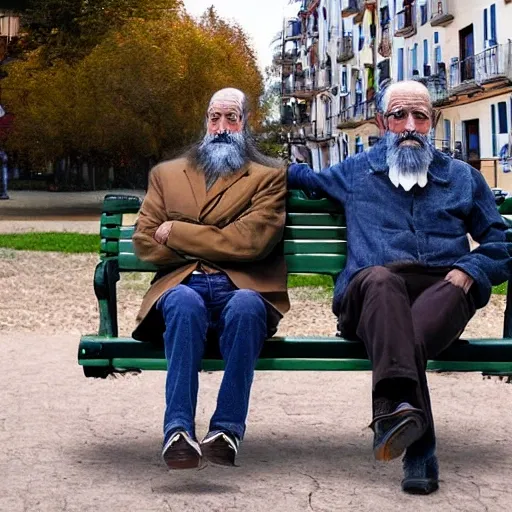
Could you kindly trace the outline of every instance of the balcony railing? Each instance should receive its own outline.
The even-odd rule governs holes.
[[[396,14],[395,21],[395,37],[410,37],[416,34],[416,27],[417,23],[416,16],[416,5],[413,3],[412,5],[408,5],[401,11]]]
[[[339,63],[347,61],[353,58],[354,56],[353,41],[353,37],[351,33],[342,37],[338,42],[337,62]]]
[[[356,126],[374,118],[376,113],[375,102],[374,100],[370,100],[355,104],[342,111],[337,117],[337,124],[340,129]]]
[[[276,65],[281,65],[293,63],[297,60],[299,54],[298,49],[288,50],[283,53],[282,49],[278,49],[273,54],[273,63]]]
[[[330,88],[332,81],[331,68],[327,68],[320,70],[314,68],[314,71],[309,69],[299,74],[294,74],[294,79],[292,83],[288,81],[283,84],[283,94],[285,95],[306,98],[313,96],[317,92]]]
[[[342,17],[348,17],[360,13],[364,7],[364,1],[360,0],[344,0],[342,4]]]
[[[449,4],[449,0],[431,0],[431,11],[432,15],[430,23],[431,23],[431,26],[445,26],[452,22],[454,18],[453,14],[450,13]]]
[[[313,125],[310,123],[299,126],[293,126],[290,131],[287,132],[287,139],[291,142],[295,141],[300,142],[305,142],[307,138],[312,138],[314,135]]]
[[[511,48],[512,42],[492,47],[487,49],[480,53],[460,61],[452,63],[450,69],[450,89],[463,89],[475,87],[479,87],[484,84],[501,80],[512,80],[512,55]]]

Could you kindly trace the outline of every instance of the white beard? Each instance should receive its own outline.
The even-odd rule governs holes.
[[[401,185],[405,191],[410,191],[413,186],[417,185],[422,188],[427,185],[428,177],[428,169],[425,169],[416,173],[404,172],[400,170],[397,166],[389,167],[389,178],[393,184],[397,188]]]

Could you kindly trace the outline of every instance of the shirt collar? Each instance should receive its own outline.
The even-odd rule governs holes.
[[[434,157],[428,169],[428,174],[432,181],[443,185],[447,185],[451,182],[450,171],[451,158],[440,151],[436,149],[434,152]],[[367,155],[371,168],[371,172],[378,174],[381,173],[388,173],[389,169],[386,160],[386,147],[384,139],[381,139],[373,146],[368,150]]]

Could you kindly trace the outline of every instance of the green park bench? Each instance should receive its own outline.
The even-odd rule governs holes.
[[[132,241],[134,226],[123,226],[123,215],[137,213],[141,204],[139,197],[107,195],[104,201],[100,225],[101,233],[100,261],[95,270],[94,288],[99,304],[100,321],[98,334],[81,336],[78,353],[78,361],[87,377],[106,377],[110,374],[144,370],[166,370],[166,361],[161,345],[137,341],[131,338],[118,336],[116,285],[122,272],[156,272],[157,266],[139,260],[134,253]],[[329,275],[334,279],[345,265],[347,249],[345,219],[343,213],[327,199],[311,200],[300,192],[294,191],[288,196],[284,248],[289,274],[318,274]],[[257,367],[260,370],[370,370],[371,366],[362,343],[334,336],[330,337],[273,337],[265,342]],[[507,292],[507,305],[504,317],[503,338],[458,340],[434,360],[428,362],[428,370],[462,372],[477,371],[489,375],[512,376],[512,285]],[[204,370],[223,370],[223,364],[218,348],[213,342],[207,346],[202,366]],[[512,213],[512,198],[499,206],[502,215]],[[510,228],[507,234],[512,241],[512,221],[504,217]],[[336,320],[333,315],[332,322],[334,333]]]

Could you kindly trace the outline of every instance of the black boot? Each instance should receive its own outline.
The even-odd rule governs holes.
[[[401,485],[403,491],[412,494],[427,495],[436,491],[439,487],[439,475],[438,462],[435,453],[435,444],[431,444],[430,446],[419,452],[416,448],[407,450],[403,460],[404,478]]]

